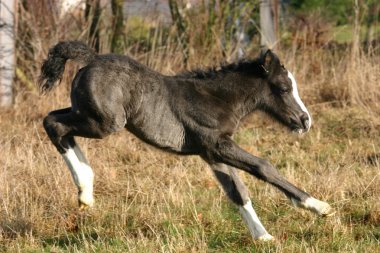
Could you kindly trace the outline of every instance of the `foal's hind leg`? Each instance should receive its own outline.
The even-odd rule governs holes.
[[[69,147],[66,152],[62,154],[65,161],[69,168],[75,183],[78,188],[78,200],[80,209],[85,209],[85,208],[93,206],[94,202],[93,191],[93,185],[94,175],[93,171],[83,153],[76,142],[74,137],[67,137],[63,139],[65,143],[67,139],[68,147]]]
[[[274,239],[266,230],[260,221],[254,209],[253,208],[252,203],[249,197],[248,190],[238,175],[236,169],[221,163],[210,165],[216,177],[222,186],[227,195],[233,203],[239,206],[239,210],[249,229],[251,234],[254,239],[266,241]]]
[[[94,202],[93,193],[93,182],[94,174],[84,155],[75,141],[73,135],[97,138],[101,138],[101,132],[94,130],[94,127],[89,126],[89,122],[79,115],[72,112],[70,108],[64,109],[52,112],[44,119],[44,127],[49,137],[60,153],[68,166],[79,192],[78,197],[80,208],[82,209],[88,206],[92,206]]]

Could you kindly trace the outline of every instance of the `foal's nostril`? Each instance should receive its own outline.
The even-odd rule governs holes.
[[[300,117],[300,119],[304,128],[304,129],[308,129],[310,125],[310,121],[309,117],[307,113],[302,113]]]

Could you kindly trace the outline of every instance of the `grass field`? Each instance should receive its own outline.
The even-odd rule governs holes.
[[[270,233],[276,237],[276,242],[260,243],[252,241],[236,207],[227,200],[204,162],[196,157],[180,157],[164,153],[143,144],[126,131],[101,140],[78,139],[96,173],[95,188],[96,206],[91,210],[81,213],[77,210],[76,189],[62,159],[50,143],[43,131],[41,123],[43,115],[58,105],[53,102],[49,107],[35,95],[31,94],[28,101],[36,106],[31,108],[24,104],[9,111],[1,111],[0,122],[0,194],[0,251],[5,252],[377,252],[380,248],[380,121],[360,107],[334,107],[327,104],[315,104],[309,108],[314,118],[314,124],[310,133],[300,138],[290,133],[261,114],[255,115],[245,120],[235,138],[245,149],[272,162],[289,180],[317,197],[330,203],[337,211],[333,217],[320,218],[308,212],[293,207],[287,199],[275,189],[243,173],[244,180],[248,185],[258,213]],[[47,100],[54,101],[54,94]]]
[[[31,5],[26,9],[20,4],[17,44],[18,48],[14,106],[10,109],[0,109],[0,252],[47,252],[51,253],[68,252],[259,252],[341,252],[380,253],[380,47],[360,44],[360,31],[351,25],[332,29],[327,41],[315,41],[317,29],[296,30],[298,26],[291,26],[288,31],[288,40],[276,51],[288,69],[292,71],[298,81],[301,95],[313,117],[314,123],[309,133],[300,137],[294,135],[261,113],[255,114],[245,119],[234,138],[245,150],[271,161],[287,179],[314,196],[331,204],[336,210],[335,216],[320,218],[309,212],[293,207],[285,196],[272,187],[244,173],[240,173],[249,188],[256,211],[270,234],[277,239],[273,242],[257,242],[253,241],[235,206],[228,201],[206,164],[199,157],[181,157],[161,152],[144,144],[127,132],[120,132],[101,140],[77,139],[95,172],[95,207],[80,213],[77,204],[77,190],[62,158],[52,145],[42,127],[42,120],[49,111],[69,106],[69,84],[75,72],[75,66],[67,67],[61,86],[47,96],[40,96],[33,85],[37,80],[42,60],[46,57],[48,48],[61,40],[76,39],[90,42],[89,30],[90,20],[69,15],[64,19],[57,19],[46,5]],[[184,69],[211,66],[235,59],[236,48],[232,45],[222,46],[225,24],[222,18],[209,30],[208,13],[193,12],[196,18],[188,17],[188,63],[184,63],[184,51],[175,27],[146,27],[140,28],[132,26],[126,32],[132,42],[126,46],[125,52],[139,61],[164,74],[173,74]],[[111,19],[104,15],[100,46],[100,52],[109,52],[112,29],[106,26],[112,24]],[[247,57],[257,56],[259,49],[258,35],[247,48]],[[329,47],[331,40],[345,43],[339,46]]]

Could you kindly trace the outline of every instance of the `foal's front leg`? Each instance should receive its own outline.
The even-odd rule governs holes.
[[[328,216],[333,214],[334,212],[328,203],[316,199],[312,197],[307,193],[298,188],[286,180],[270,163],[265,160],[252,155],[242,149],[228,137],[224,138],[221,138],[210,153],[213,155],[209,158],[218,162],[224,163],[243,170],[255,176],[260,179],[273,185],[286,194],[289,199],[297,206],[311,211],[322,216]]]
[[[213,164],[210,165],[216,177],[222,186],[227,195],[233,203],[237,205],[242,216],[247,225],[252,236],[254,240],[268,241],[273,239],[273,236],[268,233],[260,221],[252,205],[252,203],[249,197],[248,189],[238,175],[236,170],[231,167],[221,163]]]

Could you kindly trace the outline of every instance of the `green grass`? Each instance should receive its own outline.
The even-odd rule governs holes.
[[[337,26],[333,27],[329,33],[331,34],[332,40],[337,42],[338,43],[350,43],[352,42],[353,32],[354,30],[352,25],[343,25],[341,26]],[[368,30],[367,26],[362,25],[360,29],[360,37],[362,41],[365,41],[367,36]],[[380,25],[377,26],[373,28],[373,32],[375,36],[375,38],[379,38],[380,34]]]

